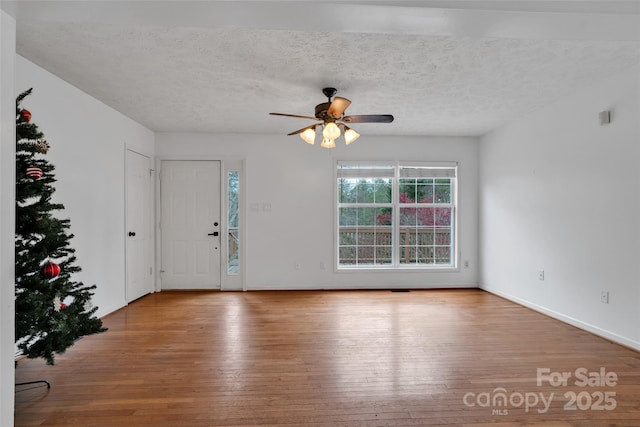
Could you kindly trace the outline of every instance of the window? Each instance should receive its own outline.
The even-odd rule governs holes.
[[[456,177],[457,167],[455,163],[421,163],[401,164],[366,162],[338,162],[337,169],[337,247],[338,269],[359,268],[456,268],[455,243],[455,223]]]
[[[239,217],[239,173],[236,171],[229,171],[227,175],[227,182],[228,186],[227,191],[228,196],[227,207],[228,232],[227,241],[227,273],[233,275],[239,274],[239,248],[240,240]]]

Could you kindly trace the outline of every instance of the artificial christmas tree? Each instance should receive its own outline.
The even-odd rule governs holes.
[[[56,218],[52,212],[64,209],[62,204],[52,203],[54,176],[54,166],[44,159],[49,147],[38,127],[31,122],[32,114],[21,107],[22,100],[31,93],[30,89],[17,96],[16,107],[16,228],[15,244],[16,256],[15,279],[15,337],[17,346],[23,354],[31,358],[44,357],[49,365],[54,363],[54,353],[62,353],[80,337],[104,331],[101,320],[94,316],[98,308],[91,306],[92,291],[97,286],[74,281],[72,275],[82,270],[73,263],[77,260],[69,240],[74,236],[68,232],[71,220]]]

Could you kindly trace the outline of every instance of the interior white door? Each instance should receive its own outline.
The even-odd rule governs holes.
[[[126,155],[126,282],[126,301],[130,302],[153,291],[152,270],[152,264],[153,242],[151,236],[152,225],[151,206],[152,200],[150,158],[128,149]]]
[[[161,248],[161,276],[162,289],[220,289],[221,244],[220,225],[220,161],[161,161],[161,213],[160,226],[162,239]]]

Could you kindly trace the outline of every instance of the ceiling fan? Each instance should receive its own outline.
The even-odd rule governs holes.
[[[323,138],[320,146],[326,148],[333,148],[336,146],[335,141],[341,134],[341,127],[344,134],[345,142],[348,145],[356,140],[360,135],[346,124],[355,123],[393,123],[394,117],[388,114],[382,115],[344,115],[345,110],[352,102],[345,98],[335,96],[338,90],[334,88],[328,87],[321,90],[328,100],[315,106],[315,117],[280,113],[269,113],[273,115],[309,119],[316,121],[315,123],[290,133],[288,135],[294,135],[299,134],[302,139],[309,144],[314,144],[316,135],[316,126],[322,126],[322,134]]]

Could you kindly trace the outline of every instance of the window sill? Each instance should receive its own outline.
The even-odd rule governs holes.
[[[402,267],[388,266],[381,266],[343,267],[338,267],[334,270],[339,273],[368,272],[406,273],[452,273],[459,272],[460,268],[448,265],[446,266],[431,267],[417,266]]]

